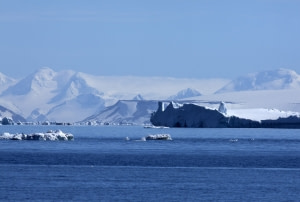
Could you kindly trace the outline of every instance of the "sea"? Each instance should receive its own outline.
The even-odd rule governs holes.
[[[58,129],[74,135],[74,141],[30,141],[0,140],[0,201],[167,201],[300,201],[300,129],[238,129],[168,128],[144,128],[140,126],[21,126],[0,126],[0,134],[5,132],[14,133],[24,133],[45,132]],[[144,137],[151,134],[169,134],[173,140],[152,140],[144,141]]]

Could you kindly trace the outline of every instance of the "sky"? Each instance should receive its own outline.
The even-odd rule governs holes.
[[[300,74],[300,1],[296,0],[191,0],[90,0],[86,1],[70,0],[53,0],[49,1],[31,0],[0,0],[0,72],[15,78],[22,77],[27,75],[42,67],[49,67],[56,71],[69,69],[95,75],[120,76],[124,75],[139,76],[154,76],[192,78],[232,78],[254,72],[282,68],[293,69]]]

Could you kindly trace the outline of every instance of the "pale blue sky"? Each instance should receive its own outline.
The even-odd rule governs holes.
[[[105,1],[97,0],[92,1],[60,0],[43,1],[39,0],[0,0],[0,72],[13,77],[22,77],[42,67],[46,66],[58,71],[62,69],[71,69],[91,74],[102,75],[168,76],[173,77],[202,78],[232,78],[252,72],[281,68],[290,68],[300,73],[300,1],[296,0],[203,0],[109,0]]]

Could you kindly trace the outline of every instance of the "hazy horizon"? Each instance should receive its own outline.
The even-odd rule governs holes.
[[[42,67],[48,67],[56,71],[69,69],[95,75],[112,76],[157,76],[181,78],[221,78],[232,79],[248,73],[281,68],[292,69],[300,73],[300,59],[297,55],[300,51],[300,27],[298,26],[300,5],[300,1],[264,0],[239,1],[235,0],[223,1],[182,1],[178,0],[154,1],[81,1],[73,0],[59,1],[13,0],[11,1],[0,1],[0,26],[1,34],[0,41],[1,45],[0,50],[1,55],[0,68],[1,72],[11,77],[22,77]]]

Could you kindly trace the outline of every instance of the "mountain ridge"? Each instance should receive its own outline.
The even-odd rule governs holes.
[[[151,113],[155,111],[157,108],[157,101],[151,100],[119,100],[117,103],[104,109],[104,110],[85,119],[81,121],[84,122],[90,122],[98,123],[120,124],[139,124],[137,125],[146,124],[150,124],[150,119]]]
[[[300,75],[298,75],[295,71],[287,69],[281,68],[280,69],[274,70],[263,71],[249,74],[245,76],[241,76],[233,80],[223,87],[214,93],[221,93],[237,91],[261,90],[278,90],[296,88],[300,88]]]

